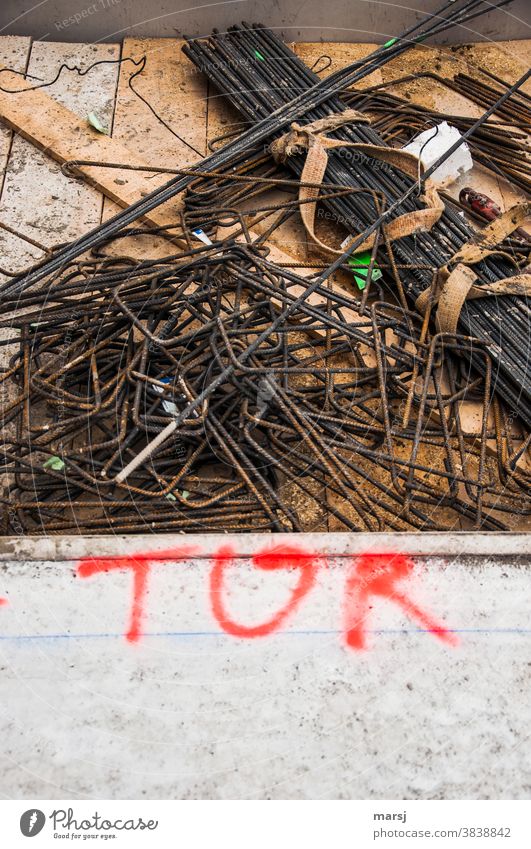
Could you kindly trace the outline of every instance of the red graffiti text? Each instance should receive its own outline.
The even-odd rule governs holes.
[[[456,645],[458,641],[454,633],[439,623],[417,605],[406,593],[404,585],[411,580],[414,567],[413,561],[404,554],[390,553],[365,553],[354,558],[347,574],[343,614],[345,642],[351,649],[360,650],[366,648],[366,623],[374,599],[381,598],[398,605],[408,618],[446,644]],[[298,578],[285,604],[266,620],[251,625],[237,622],[226,607],[226,582],[239,556],[229,545],[220,548],[214,555],[209,578],[209,590],[211,610],[214,618],[225,633],[238,638],[257,638],[269,635],[280,629],[296,611],[315,586],[319,565],[327,559],[322,555],[287,545],[267,547],[250,558],[255,569],[267,571],[290,570],[298,572]],[[125,635],[128,641],[136,642],[141,638],[151,564],[166,560],[181,561],[198,554],[197,550],[183,546],[156,552],[145,552],[117,558],[85,558],[80,562],[77,573],[79,577],[88,578],[103,572],[130,570],[133,574],[132,600],[129,626]]]

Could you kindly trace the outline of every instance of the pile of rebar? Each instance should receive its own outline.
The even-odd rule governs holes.
[[[24,534],[259,531],[504,530],[522,526],[530,511],[529,435],[516,415],[529,422],[529,401],[523,357],[529,316],[522,299],[509,298],[465,308],[458,333],[433,333],[431,297],[422,315],[410,307],[419,292],[432,288],[435,271],[471,234],[459,216],[449,208],[432,233],[390,243],[382,222],[377,260],[374,249],[369,263],[347,252],[336,261],[308,262],[273,248],[275,231],[300,213],[301,156],[288,160],[297,179],[290,178],[269,158],[268,145],[296,119],[307,121],[345,109],[337,94],[416,41],[483,12],[483,0],[457,0],[423,19],[365,59],[321,82],[269,31],[248,26],[205,43],[190,43],[186,50],[232,99],[252,124],[241,136],[72,244],[59,248],[36,266],[1,283],[0,345],[11,359],[0,375],[3,435],[0,472],[3,533]],[[334,215],[335,229],[358,233],[400,197],[405,212],[420,207],[411,181],[360,156],[350,160],[333,153],[319,200]],[[146,212],[188,188],[185,206],[171,228],[128,227]],[[517,243],[502,246],[512,262],[491,257],[479,267],[484,280],[496,280],[524,262]],[[128,257],[128,246],[147,233],[165,236],[170,254],[160,259]],[[336,131],[336,137],[380,142],[373,129],[361,124]],[[494,339],[490,323],[504,313]]]
[[[265,249],[232,240],[192,248],[159,260],[135,262],[99,257],[72,265],[49,291],[22,295],[17,312],[0,323],[0,331],[12,353],[9,369],[2,375],[4,432],[2,450],[3,532],[36,534],[168,531],[257,531],[431,529],[463,528],[505,529],[517,498],[521,517],[529,514],[528,474],[519,461],[527,448],[504,407],[497,402],[491,415],[491,360],[482,345],[463,337],[431,337],[420,317],[402,308],[375,301],[365,315],[357,314],[357,302],[336,285],[319,287],[310,303],[299,298],[308,281],[268,261]],[[486,383],[462,369],[463,356],[473,351],[484,360]],[[467,404],[475,404],[481,416],[475,433],[469,433],[461,415]],[[171,426],[193,405],[177,429]]]
[[[273,32],[262,26],[244,24],[225,33],[214,33],[208,40],[190,40],[182,49],[251,124],[264,121],[317,84],[318,78]],[[531,355],[530,322],[531,312],[524,297],[501,296],[493,300],[480,299],[464,303],[458,325],[461,333],[484,340],[495,365],[496,383],[499,392],[527,423],[531,425],[531,379],[528,366]],[[422,266],[404,276],[406,292],[413,305],[421,293],[430,287],[433,269],[442,268],[472,236],[472,230],[455,209],[448,204],[442,216],[429,232],[398,240],[393,243],[393,250],[398,261],[411,267]],[[351,155],[347,149],[330,151],[328,165],[323,184],[332,183],[370,190],[377,193],[389,207],[403,196],[407,196],[397,211],[403,213],[422,208],[421,200],[411,193],[412,179],[398,169],[382,168],[378,161],[362,154]],[[336,220],[352,233],[363,232],[378,216],[368,194],[358,193],[326,201]],[[513,275],[518,264],[499,256],[491,256],[476,266],[480,281],[492,282]],[[345,141],[381,145],[385,143],[370,125],[356,123],[338,128],[331,136]],[[330,85],[330,96],[309,107],[304,114],[305,122],[310,123],[327,115],[341,113],[346,107],[336,94],[337,89]],[[304,156],[290,156],[286,163],[299,176],[302,171]],[[484,362],[473,352],[470,362],[481,372]],[[272,125],[272,139],[277,134]]]

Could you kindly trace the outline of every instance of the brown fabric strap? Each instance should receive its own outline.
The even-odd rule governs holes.
[[[531,202],[524,202],[511,208],[495,219],[478,234],[462,246],[460,250],[452,257],[449,264],[462,263],[466,265],[472,265],[493,254],[507,255],[498,247],[505,238],[518,229],[525,220],[531,213]]]
[[[370,123],[370,119],[362,113],[354,109],[346,109],[344,112],[328,116],[305,125],[301,125],[296,122],[292,123],[289,131],[272,143],[270,149],[275,161],[284,163],[288,157],[297,153],[301,153],[309,148],[310,137],[322,137],[322,145],[337,146],[338,142],[328,138],[323,134],[337,129],[348,123]]]
[[[341,113],[302,126],[293,122],[290,131],[271,144],[271,152],[276,162],[284,162],[291,155],[308,151],[300,182],[322,185],[328,162],[328,150],[336,148],[350,148],[399,170],[417,180],[419,173],[419,161],[417,157],[407,152],[377,145],[349,142],[329,138],[324,134],[350,122],[368,122],[367,117],[353,109],[348,109]],[[427,208],[404,214],[386,224],[386,234],[390,241],[430,230],[443,213],[444,206],[433,183],[427,179],[422,198]],[[300,213],[306,230],[311,239],[324,251],[336,255],[344,254],[344,249],[334,249],[322,242],[315,233],[315,216],[319,188],[301,186],[298,197],[302,201],[316,201],[301,203]],[[355,251],[360,252],[371,249],[378,234],[372,233]],[[357,234],[349,238],[349,244],[357,238]]]
[[[475,285],[478,278],[475,272],[467,266],[460,264],[450,273],[443,285],[438,300],[438,307],[436,315],[436,326],[438,332],[455,334],[460,314],[465,301],[474,299],[504,295],[514,295],[531,297],[531,274],[519,274],[490,284],[480,285]]]
[[[508,210],[484,228],[480,234],[462,246],[446,265],[439,270],[437,288],[432,302],[438,302],[436,325],[438,332],[455,334],[462,307],[466,300],[506,295],[513,295],[531,297],[531,272],[525,271],[492,283],[477,285],[478,275],[470,266],[493,254],[504,254],[497,245],[521,225],[531,211],[531,203],[525,202]],[[430,299],[431,286],[417,298],[416,307],[419,312],[424,313]],[[450,272],[449,266],[455,266]]]

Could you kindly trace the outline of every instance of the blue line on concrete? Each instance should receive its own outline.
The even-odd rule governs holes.
[[[91,639],[115,639],[124,637],[124,633],[85,633],[79,634],[60,633],[56,634],[28,635],[0,635],[0,642],[13,641],[21,641]],[[160,638],[221,637],[235,639],[235,638],[221,631],[177,631],[175,632],[148,632],[141,634],[142,638]],[[465,634],[515,634],[526,635],[531,634],[531,629],[515,628],[464,628],[462,629],[446,629],[448,633]],[[290,630],[278,632],[270,636],[311,636],[315,635],[326,636],[332,636],[342,634],[341,630],[319,630]],[[413,628],[411,629],[367,629],[366,634],[383,635],[412,634],[419,633],[434,634],[430,629]]]

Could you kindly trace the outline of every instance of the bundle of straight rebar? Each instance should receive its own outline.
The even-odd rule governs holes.
[[[494,81],[495,85],[487,84],[484,80],[480,80],[463,73],[458,73],[450,84],[456,92],[469,99],[484,108],[488,108],[509,86],[507,82],[485,69],[480,68],[481,72]],[[495,110],[495,114],[509,123],[523,128],[528,131],[531,127],[531,97],[525,91],[517,91],[507,101]]]
[[[389,86],[396,87],[405,82],[427,78],[470,97],[470,93],[465,89],[461,89],[454,84],[462,75],[457,75],[454,81],[448,81],[434,74],[423,73],[411,75],[360,91],[355,90],[343,96],[344,103],[371,116],[372,126],[388,144],[403,146],[419,133],[430,127],[435,127],[444,120],[464,133],[475,123],[475,119],[461,115],[450,114],[416,104],[406,98],[384,91]],[[485,122],[468,140],[474,161],[506,179],[527,193],[531,195],[531,148],[528,134],[524,130],[520,122],[514,123],[519,114],[515,110],[510,121],[508,117],[494,121]],[[494,100],[500,93],[497,89],[494,93]],[[528,122],[531,129],[531,116]]]
[[[190,40],[183,48],[186,54],[208,77],[250,123],[263,122],[291,101],[302,97],[318,83],[318,77],[273,33],[262,25],[244,25],[223,34],[215,32],[208,40]],[[493,360],[497,390],[527,423],[531,425],[531,379],[527,365],[531,355],[530,323],[531,313],[524,297],[503,296],[492,299],[481,299],[464,303],[458,325],[461,333],[484,341]],[[453,207],[448,206],[429,233],[422,233],[393,242],[393,251],[400,262],[411,267],[412,271],[404,277],[407,293],[413,303],[432,283],[433,271],[444,266],[473,235],[472,230]],[[407,195],[396,214],[422,209],[422,201],[411,192],[414,181],[398,169],[382,168],[380,162],[362,154],[350,155],[346,149],[330,151],[323,186],[328,182],[373,190],[390,205]],[[351,233],[363,232],[378,216],[368,194],[359,193],[333,199],[326,202],[335,217]],[[492,282],[506,278],[515,272],[515,263],[498,256],[492,256],[475,266],[480,282]],[[328,115],[341,113],[346,108],[338,96],[338,88],[330,85],[330,96],[308,106],[300,123],[310,123]],[[348,142],[383,145],[385,141],[367,124],[357,123],[338,128],[329,136]],[[304,156],[289,156],[286,164],[299,176],[302,172]],[[483,361],[473,352],[470,360],[480,372],[483,368]],[[283,133],[272,124],[271,141]],[[366,72],[374,67],[368,62]]]

